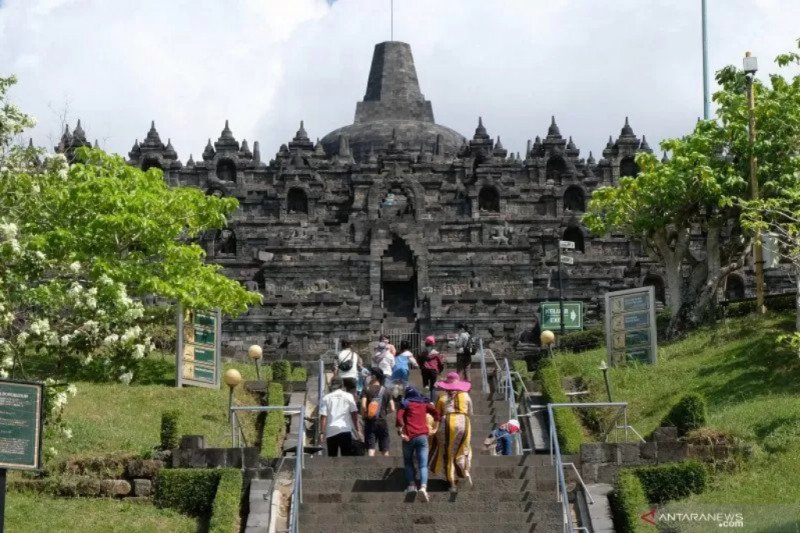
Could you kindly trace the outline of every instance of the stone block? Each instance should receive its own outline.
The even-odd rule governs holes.
[[[258,468],[260,463],[260,452],[258,448],[254,447],[248,447],[244,449],[244,463],[242,467],[250,469],[251,468]]]
[[[598,466],[597,480],[595,481],[598,483],[604,483],[613,484],[620,469],[620,466],[615,464],[604,464]]]
[[[188,464],[183,465],[184,467],[197,468],[204,468],[207,466],[206,449],[191,449],[187,450]]]
[[[228,466],[236,466],[234,462],[229,462],[228,449],[224,448],[207,448],[205,451],[205,466],[212,468],[222,468]]]
[[[672,442],[677,441],[678,436],[677,432],[677,428],[673,427],[659,427],[653,432],[653,437],[656,442]]]
[[[131,485],[127,480],[109,479],[99,481],[102,495],[117,497],[124,497],[131,494]]]
[[[697,459],[701,461],[708,461],[712,459],[713,454],[713,450],[711,446],[704,444],[687,444],[687,457],[693,459]]]
[[[687,455],[687,447],[686,443],[676,442],[667,442],[658,442],[658,463],[678,462],[686,459]]]
[[[140,497],[147,497],[151,496],[152,492],[152,481],[149,479],[133,479],[133,492],[135,496]]]
[[[639,464],[640,462],[640,448],[638,443],[618,443],[617,447],[619,463],[624,465]]]
[[[181,439],[180,446],[178,446],[182,449],[202,449],[206,447],[205,438],[201,435],[184,435]]]
[[[655,442],[647,442],[643,443],[639,443],[640,454],[640,458],[643,462],[650,463],[655,463],[657,459],[658,444]]]
[[[586,443],[581,445],[581,461],[584,463],[602,463],[607,462],[607,451],[604,446],[604,443]]]
[[[77,480],[75,494],[81,496],[94,497],[102,495],[102,486],[100,480],[92,478],[82,478]]]
[[[597,481],[599,464],[593,464],[585,463],[581,465],[581,477],[585,483],[596,483]]]
[[[126,476],[129,478],[141,478],[154,479],[157,475],[159,471],[164,465],[163,461],[152,459],[135,459],[128,462],[126,466]]]

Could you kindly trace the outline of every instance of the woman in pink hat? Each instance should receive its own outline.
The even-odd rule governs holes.
[[[465,479],[469,486],[473,486],[470,474],[472,453],[471,446],[471,428],[472,402],[468,393],[471,388],[471,382],[462,381],[457,372],[449,372],[444,381],[440,381],[435,384],[436,389],[447,392],[439,396],[436,407],[441,419],[431,455],[431,471],[436,474],[443,472],[450,485],[450,492],[457,492],[457,479]]]

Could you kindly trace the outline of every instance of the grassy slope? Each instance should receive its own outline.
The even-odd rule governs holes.
[[[18,493],[8,493],[6,500],[6,513],[5,524],[7,533],[50,532],[58,532],[79,531],[83,533],[134,533],[157,532],[191,533],[198,530],[197,520],[168,509],[158,509],[151,505],[138,503],[132,503],[110,499],[57,498]]]
[[[642,433],[650,432],[679,397],[688,392],[700,392],[708,399],[710,426],[733,433],[759,445],[762,452],[739,472],[717,476],[710,491],[691,499],[688,503],[721,504],[775,504],[760,520],[769,520],[768,524],[782,524],[788,519],[800,518],[796,503],[800,498],[800,438],[800,360],[796,354],[776,344],[776,337],[792,329],[793,317],[772,315],[761,321],[751,317],[729,321],[715,329],[704,329],[683,340],[660,349],[658,365],[613,369],[609,372],[614,400],[629,402],[630,423]],[[588,382],[594,400],[605,400],[605,391],[598,365],[605,356],[604,349],[589,352],[558,356],[557,363],[564,375],[581,375]]]
[[[230,428],[227,418],[228,388],[223,384],[219,390],[196,387],[185,387],[181,389],[174,387],[175,371],[173,362],[167,361],[155,366],[157,375],[148,376],[149,384],[134,384],[78,382],[78,395],[69,399],[63,418],[74,433],[71,441],[60,437],[55,443],[45,443],[45,446],[55,446],[59,453],[58,459],[77,454],[98,454],[120,451],[140,452],[158,446],[161,412],[175,408],[181,412],[180,434],[204,434],[210,446],[230,446]],[[229,368],[238,368],[245,379],[255,379],[255,371],[252,365],[226,364],[223,371]],[[254,399],[239,386],[236,391],[236,401],[243,404],[255,404]]]

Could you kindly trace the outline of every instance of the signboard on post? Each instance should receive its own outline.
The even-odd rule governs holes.
[[[570,265],[574,264],[574,258],[571,256],[566,256],[562,255],[560,258],[560,262],[564,264],[568,264]]]
[[[577,301],[563,301],[564,319],[564,330],[579,330],[583,329],[583,302]],[[540,305],[540,325],[541,329],[560,330],[561,326],[561,322],[559,318],[560,310],[560,302],[542,302]]]
[[[0,470],[8,469],[36,470],[41,468],[42,417],[44,386],[40,383],[5,380],[0,380]]]
[[[567,241],[561,240],[559,242],[559,247],[563,249],[575,249],[575,242],[571,241]]]
[[[191,310],[184,310],[179,303],[177,314],[177,330],[178,335],[176,363],[177,369],[177,386],[189,385],[213,388],[220,388],[221,356],[221,313],[218,309],[210,312]]]
[[[611,366],[623,366],[629,361],[635,361],[647,363],[656,363],[657,357],[657,335],[655,315],[655,299],[654,286],[645,287],[605,293],[605,329],[608,357],[608,361]]]

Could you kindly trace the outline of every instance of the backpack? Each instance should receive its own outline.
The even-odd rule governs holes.
[[[464,355],[474,355],[477,351],[477,344],[475,341],[474,336],[470,335],[464,348]]]
[[[397,356],[395,359],[395,365],[393,369],[393,377],[398,378],[407,379],[409,372],[409,357],[405,356]]]
[[[350,357],[338,363],[338,370],[341,372],[347,372],[351,370],[353,366],[353,353],[350,349]]]
[[[378,392],[367,405],[366,410],[364,417],[367,420],[374,420],[380,417],[383,409],[383,402],[386,391],[382,386]]]

